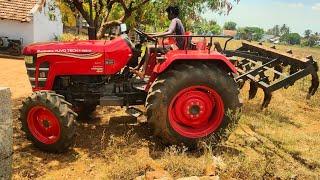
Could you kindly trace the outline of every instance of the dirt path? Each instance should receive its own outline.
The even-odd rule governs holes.
[[[31,86],[28,80],[27,74],[26,73],[26,69],[24,66],[24,61],[22,60],[8,59],[0,58],[0,86],[6,87],[10,87],[12,94],[12,98],[14,99],[24,97],[30,94],[31,92]]]

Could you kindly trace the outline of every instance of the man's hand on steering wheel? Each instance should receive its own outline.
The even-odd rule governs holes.
[[[153,36],[155,35],[150,35],[135,28],[134,30],[141,36],[146,38],[147,40],[152,41],[157,41],[155,37]]]

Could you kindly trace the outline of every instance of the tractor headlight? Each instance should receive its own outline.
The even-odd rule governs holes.
[[[33,56],[25,56],[24,59],[26,64],[33,64]]]

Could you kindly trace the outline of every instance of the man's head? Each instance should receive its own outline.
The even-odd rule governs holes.
[[[177,6],[169,6],[166,10],[166,11],[168,14],[168,19],[171,20],[179,16],[180,10],[179,12],[179,7]]]

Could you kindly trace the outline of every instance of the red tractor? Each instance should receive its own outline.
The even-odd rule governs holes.
[[[42,150],[52,152],[61,152],[67,150],[74,141],[76,128],[75,124],[77,116],[87,115],[93,112],[97,105],[104,106],[118,106],[130,108],[136,105],[146,105],[148,122],[153,130],[154,134],[170,144],[184,144],[191,147],[201,139],[214,136],[215,140],[219,141],[223,135],[231,120],[226,111],[234,112],[241,107],[239,96],[239,90],[247,79],[251,81],[250,98],[254,97],[258,86],[266,92],[264,107],[268,105],[271,98],[271,92],[290,85],[302,77],[312,74],[313,80],[309,95],[313,95],[319,86],[316,63],[311,59],[305,62],[284,56],[278,53],[273,54],[262,48],[257,48],[249,43],[244,44],[242,48],[232,51],[227,51],[226,46],[231,38],[227,40],[223,50],[219,44],[215,43],[216,51],[212,51],[213,38],[222,36],[199,36],[185,35],[185,48],[181,50],[164,50],[165,39],[177,37],[173,36],[162,37],[163,41],[151,37],[143,32],[135,30],[140,37],[138,43],[133,44],[125,33],[112,41],[103,40],[70,42],[61,43],[57,42],[42,44],[32,44],[24,49],[25,61],[28,75],[34,93],[25,100],[20,111],[20,118],[23,130],[34,145]],[[142,80],[136,77],[130,69],[137,67],[141,53],[141,47],[148,41],[154,42],[157,50],[149,56],[146,72],[146,79]],[[280,66],[293,66],[290,75],[273,84],[277,76],[283,75]],[[272,82],[266,78],[265,71],[271,69],[276,73]],[[207,40],[194,44],[190,39],[196,39],[203,38]]]

